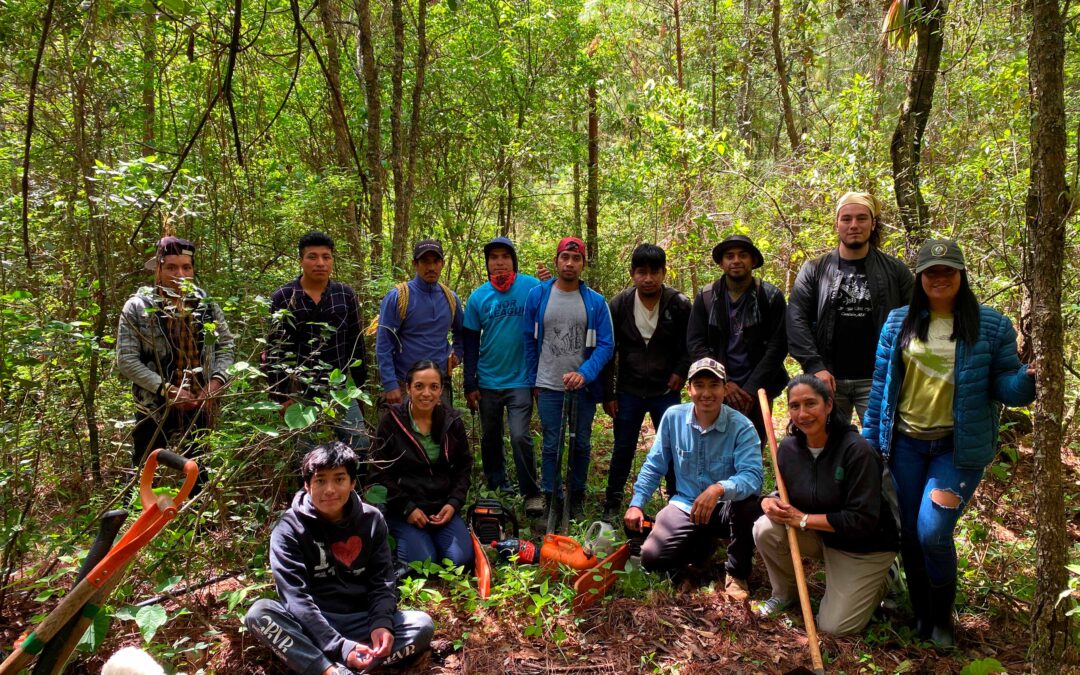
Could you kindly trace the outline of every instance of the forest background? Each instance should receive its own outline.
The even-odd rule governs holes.
[[[1038,353],[1046,371],[1033,417],[1022,412],[961,533],[970,649],[940,663],[950,668],[1004,661],[1011,670],[1064,668],[1079,639],[1064,615],[1077,607],[1080,570],[1078,475],[1080,234],[1068,217],[1080,167],[1080,8],[1061,2],[807,0],[445,0],[0,0],[0,343],[0,624],[9,647],[20,625],[61,593],[102,511],[129,478],[130,388],[113,369],[114,328],[124,300],[150,277],[141,267],[162,232],[195,240],[198,283],[221,302],[238,341],[238,362],[213,441],[214,484],[147,553],[108,609],[116,642],[151,640],[159,658],[231,673],[277,667],[249,653],[237,617],[268,585],[265,542],[274,513],[295,485],[290,437],[311,420],[276,416],[258,368],[271,290],[297,274],[295,241],[307,229],[324,229],[340,242],[335,275],[357,288],[368,320],[390,285],[409,276],[409,248],[418,237],[441,237],[448,253],[443,280],[464,297],[485,280],[481,243],[500,233],[516,240],[526,272],[550,258],[559,236],[583,235],[591,249],[587,280],[608,297],[627,284],[628,254],[639,241],[656,241],[669,251],[669,282],[690,295],[719,275],[708,251],[728,233],[749,233],[766,256],[762,276],[788,292],[801,263],[833,246],[832,208],[839,193],[869,189],[885,201],[883,247],[909,261],[926,236],[956,237],[964,248],[977,295],[1020,326],[1026,359]],[[444,569],[442,581],[405,589],[406,600],[433,609],[454,641],[437,660],[445,671],[511,670],[585,664],[669,671],[697,663],[769,670],[801,658],[794,628],[773,625],[759,638],[650,642],[688,605],[734,623],[748,620],[701,597],[673,599],[671,587],[641,578],[599,618],[573,619],[564,596],[518,571],[497,605],[479,603],[459,574]],[[850,670],[914,670],[941,665],[900,629],[882,623],[866,639],[828,642],[829,657]],[[617,630],[628,649],[607,650],[589,636]],[[484,649],[494,637],[521,648],[509,655]],[[609,421],[598,417],[600,439],[610,438]],[[104,618],[85,647],[103,640]]]

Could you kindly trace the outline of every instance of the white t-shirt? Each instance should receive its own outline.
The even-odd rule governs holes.
[[[635,323],[647,346],[655,332],[659,316],[659,308],[660,304],[659,299],[651,310],[646,307],[641,301],[637,292],[634,293],[634,315]]]

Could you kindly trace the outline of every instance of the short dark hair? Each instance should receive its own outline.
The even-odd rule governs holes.
[[[663,248],[651,243],[642,243],[635,248],[632,254],[631,261],[631,270],[642,268],[646,268],[656,270],[666,269],[666,254]]]
[[[320,231],[311,231],[301,236],[298,242],[298,248],[299,256],[303,257],[305,248],[315,246],[323,246],[327,247],[333,252],[335,249],[334,241],[330,236]]]
[[[803,373],[792,378],[786,386],[786,396],[789,401],[791,392],[798,385],[807,385],[827,403],[832,402],[833,408],[826,422],[826,433],[831,433],[842,430],[850,425],[850,420],[843,419],[835,403],[834,395],[826,383],[811,373]],[[787,434],[796,436],[800,441],[805,442],[805,435],[790,419],[787,426]]]
[[[300,471],[303,482],[307,484],[318,471],[335,469],[341,467],[345,468],[351,480],[357,480],[358,465],[359,459],[355,452],[347,445],[339,441],[335,441],[327,444],[317,446],[306,454],[301,461]]]
[[[425,359],[417,362],[409,369],[406,375],[406,384],[410,385],[414,378],[415,374],[421,371],[432,369],[437,371],[440,375],[440,379],[443,375],[443,371],[435,361],[429,359]]]
[[[952,333],[949,338],[954,341],[962,340],[970,346],[977,342],[980,325],[980,305],[970,285],[967,270],[960,270],[960,284],[956,298],[953,313],[954,320]],[[899,341],[900,348],[906,348],[913,338],[926,342],[930,320],[929,311],[930,307],[929,300],[922,285],[923,271],[916,275],[908,312],[901,325]]]

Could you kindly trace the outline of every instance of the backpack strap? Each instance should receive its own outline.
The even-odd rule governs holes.
[[[404,322],[407,312],[409,297],[409,288],[407,282],[402,282],[395,285],[395,289],[398,291],[397,304],[398,308],[399,320]],[[446,285],[439,281],[439,285],[448,303],[450,316],[450,324],[453,325],[456,315],[456,305],[455,298],[451,289]]]

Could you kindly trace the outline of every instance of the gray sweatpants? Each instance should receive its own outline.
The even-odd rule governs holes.
[[[301,675],[320,675],[334,664],[312,641],[296,618],[278,601],[260,598],[245,615],[245,623],[254,636],[287,664],[290,670]],[[390,665],[420,654],[428,649],[434,632],[433,621],[425,612],[397,610],[393,617],[393,644],[391,654],[384,659],[374,661],[364,672],[370,671],[381,665]],[[370,644],[370,623],[366,611],[346,614],[324,613],[324,617],[340,634],[354,641]]]

